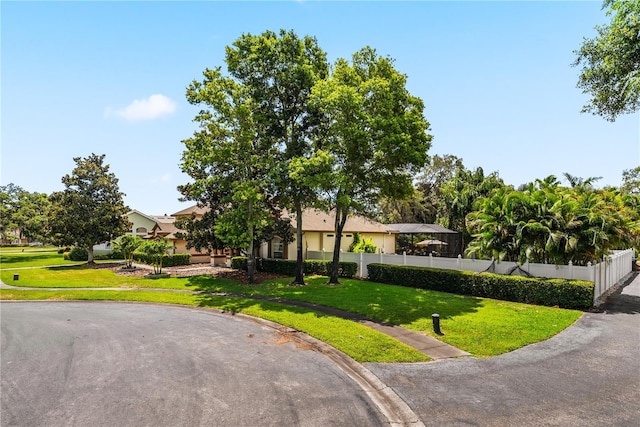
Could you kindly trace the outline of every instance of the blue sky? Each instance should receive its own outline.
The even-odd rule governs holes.
[[[197,109],[185,102],[185,89],[207,67],[224,66],[224,48],[244,33],[259,34],[266,30],[293,29],[299,36],[314,35],[331,60],[348,56],[367,45],[395,59],[397,69],[408,76],[409,91],[423,99],[434,140],[429,154],[452,154],[462,158],[467,169],[482,167],[486,174],[497,170],[506,183],[517,185],[553,174],[561,178],[564,171],[579,177],[603,176],[598,185],[620,185],[622,171],[640,165],[640,114],[622,116],[614,123],[579,111],[588,98],[575,87],[579,69],[570,66],[583,37],[593,37],[595,25],[609,22],[598,2],[160,2],[1,2],[1,184],[14,183],[29,191],[50,192],[63,189],[60,179],[74,168],[73,157],[103,154],[118,178],[128,206],[148,214],[170,214],[190,205],[179,202],[176,186],[189,181],[178,169],[183,143],[197,128],[192,121]]]

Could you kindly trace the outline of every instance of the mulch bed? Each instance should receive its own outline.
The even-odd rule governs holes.
[[[162,267],[162,273],[168,273],[173,277],[186,277],[200,275],[211,275],[219,278],[239,281],[244,284],[248,284],[248,276],[246,272],[225,267],[214,267],[209,264],[191,264],[191,265],[171,267]],[[117,275],[135,277],[143,277],[148,274],[153,272],[153,268],[149,266],[139,266],[132,270],[124,269],[124,263],[120,262],[111,262],[109,263],[97,263],[92,267],[84,264],[83,268],[107,269],[114,271]],[[256,283],[262,283],[263,281],[285,277],[274,273],[256,272],[254,277]]]

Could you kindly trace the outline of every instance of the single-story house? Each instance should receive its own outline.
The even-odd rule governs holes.
[[[305,259],[308,251],[323,251],[332,252],[335,244],[335,212],[328,213],[315,209],[305,209],[302,214],[303,246]],[[371,239],[381,253],[395,253],[396,238],[397,232],[385,225],[361,216],[352,215],[347,218],[342,234],[341,249],[345,253],[353,242],[355,233],[359,233],[362,240]],[[276,237],[269,242],[264,242],[259,248],[259,257],[271,258],[296,259],[297,253],[297,245],[295,240],[290,244],[284,245],[281,239]],[[291,222],[295,239],[296,219],[291,217]]]
[[[215,251],[211,255],[186,248],[187,241],[177,235],[181,230],[176,227],[175,222],[181,218],[194,216],[197,220],[201,218],[209,209],[194,205],[168,216],[149,216],[134,210],[128,214],[130,221],[134,224],[131,230],[141,236],[144,229],[148,231],[143,238],[167,238],[171,243],[174,253],[190,253],[192,263],[210,262],[217,264],[225,264],[229,256],[239,255],[239,251],[228,249]],[[385,225],[361,216],[353,215],[348,218],[344,228],[341,243],[341,250],[346,252],[353,242],[355,233],[360,233],[361,239],[371,239],[381,253],[394,253],[396,245],[396,236],[398,232]],[[335,240],[334,224],[335,216],[333,212],[328,213],[315,209],[306,209],[302,214],[304,258],[308,251],[333,251]],[[267,258],[296,259],[297,249],[295,237],[296,220],[294,216],[291,220],[294,236],[294,241],[286,246],[281,239],[277,237],[268,242],[263,242],[258,249],[258,256]]]

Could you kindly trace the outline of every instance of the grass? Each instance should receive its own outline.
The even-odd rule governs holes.
[[[9,269],[31,267],[36,267],[69,264],[79,264],[82,262],[77,262],[66,260],[65,261],[62,254],[58,254],[56,249],[39,249],[25,248],[24,252],[15,249],[7,250],[5,247],[0,252],[0,268],[5,269]]]
[[[479,357],[495,356],[550,338],[572,324],[581,316],[582,312],[575,310],[569,310],[467,296],[388,285],[353,279],[341,279],[341,286],[326,286],[327,279],[323,277],[306,278],[308,286],[298,287],[289,286],[290,279],[275,280],[256,286],[208,281],[204,276],[190,278],[193,289],[244,294],[250,296],[263,296],[310,302],[321,305],[338,308],[363,315],[373,319],[401,326],[430,335]],[[435,312],[439,314],[441,327],[444,336],[437,336],[432,329],[432,316]]]
[[[18,269],[38,267],[68,265],[81,265],[85,263],[84,261],[75,261],[65,260],[62,254],[58,254],[58,248],[48,247],[25,247],[7,248],[0,248],[0,269]],[[111,262],[111,260],[96,260],[96,262]]]
[[[21,270],[0,270],[0,279],[5,283],[14,286],[44,288],[146,288],[186,289],[187,278],[172,278],[152,280],[140,277],[120,276],[107,269],[95,269],[79,265],[72,267],[33,268]],[[13,274],[19,274],[18,282],[13,280]]]
[[[55,291],[33,291],[0,289],[0,300],[92,300],[151,302],[215,308],[236,313],[243,313],[276,322],[303,332],[323,341],[340,350],[359,362],[413,362],[428,361],[429,358],[410,347],[388,336],[354,322],[305,309],[269,302],[252,300],[252,299],[170,292],[144,291],[71,290]]]
[[[309,302],[361,314],[373,319],[398,325],[433,336],[431,317],[434,312],[440,314],[441,328],[445,335],[437,338],[479,357],[488,357],[508,352],[524,346],[550,338],[576,321],[582,313],[578,311],[538,306],[387,285],[352,279],[343,279],[340,286],[327,286],[325,277],[307,277],[308,286],[294,287],[289,285],[290,279],[273,280],[259,285],[244,285],[234,281],[204,276],[150,280],[137,277],[118,276],[109,270],[97,270],[79,267],[59,267],[20,270],[20,279],[16,282],[12,281],[13,271],[0,270],[0,276],[3,282],[19,286],[69,288],[77,287],[98,288],[155,288],[229,293],[252,297],[270,297]],[[238,300],[240,311],[266,306],[267,302],[254,302],[246,306],[244,302],[247,298],[227,298],[225,304]],[[248,313],[284,324],[274,313]],[[218,296],[208,294],[200,296],[200,303],[206,305],[208,298],[218,307]],[[140,295],[153,295],[157,298],[173,298],[159,293],[140,292]],[[308,333],[320,339],[321,328]],[[7,299],[9,294],[3,291],[0,298]],[[127,291],[127,298],[134,298]],[[308,331],[297,326],[291,326],[301,330]]]

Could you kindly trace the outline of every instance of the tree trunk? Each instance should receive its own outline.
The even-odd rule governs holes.
[[[294,280],[291,284],[298,285],[304,285],[304,272],[303,253],[302,230],[302,208],[300,203],[296,201],[295,211],[296,209],[296,238],[297,256],[296,263],[295,276]]]
[[[88,257],[87,264],[93,265],[95,263],[94,260],[94,256],[93,245],[91,244],[87,247]]]
[[[254,249],[254,227],[250,225],[249,229],[250,233],[250,240],[247,257],[247,264],[248,284],[255,284],[255,279],[256,263]]]
[[[339,285],[339,273],[340,251],[342,234],[346,221],[348,212],[345,208],[344,212],[342,209],[336,208],[336,216],[334,224],[335,234],[334,246],[332,264],[331,274],[329,280],[329,285]]]

